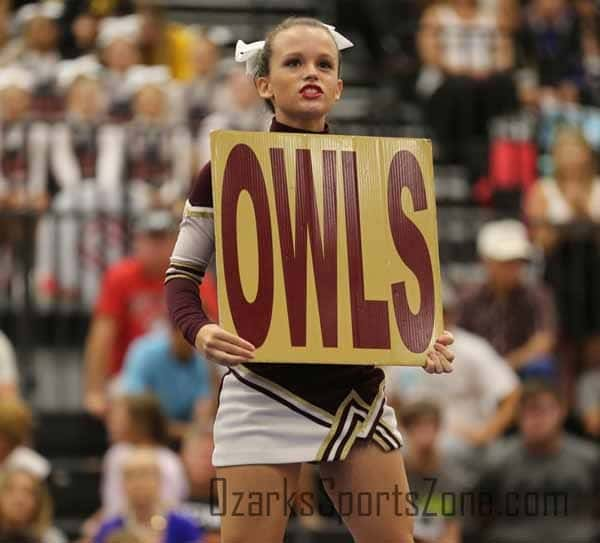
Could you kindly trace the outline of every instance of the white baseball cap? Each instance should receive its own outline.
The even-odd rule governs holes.
[[[100,25],[97,41],[99,47],[102,48],[106,47],[115,41],[121,39],[135,43],[138,41],[141,28],[141,21],[139,15],[130,15],[119,17],[107,17],[103,19]]]
[[[481,229],[478,235],[477,243],[477,247],[480,257],[498,261],[527,260],[531,257],[532,247],[524,224],[517,220],[511,219],[503,219],[505,220],[494,221],[486,223]]]
[[[12,65],[4,68],[0,68],[0,91],[8,88],[15,87],[31,93],[34,86],[34,78],[33,74],[21,66],[17,65]]]
[[[57,82],[60,89],[64,91],[72,85],[78,78],[83,77],[96,80],[100,78],[101,66],[94,55],[85,55],[72,60],[64,60],[59,63],[57,69]]]

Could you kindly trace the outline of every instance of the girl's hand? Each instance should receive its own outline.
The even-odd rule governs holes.
[[[452,363],[454,359],[454,353],[446,347],[455,342],[452,333],[445,331],[436,341],[432,349],[427,352],[427,358],[423,369],[429,373],[449,373],[453,371]]]
[[[250,343],[237,336],[226,331],[216,324],[209,324],[202,327],[197,334],[195,342],[195,346],[208,360],[227,367],[236,365],[251,360],[254,356],[255,347]]]

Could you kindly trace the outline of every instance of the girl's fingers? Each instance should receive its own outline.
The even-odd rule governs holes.
[[[446,360],[450,362],[454,361],[455,357],[454,353],[449,349],[443,345],[439,343],[435,343],[434,347]]]
[[[425,363],[424,369],[429,373],[434,373],[438,374],[445,373],[450,373],[453,369],[451,363],[444,358],[441,354],[433,350],[427,352],[426,365]]]
[[[445,346],[448,346],[454,343],[454,338],[452,334],[448,331],[444,331],[441,336],[437,338],[436,343],[440,343]]]
[[[256,348],[251,343],[233,334],[226,331],[227,330],[220,329],[215,335],[215,339],[221,340],[238,346],[247,351],[253,352]]]
[[[438,368],[439,364],[437,360],[436,359],[435,354],[431,351],[430,350],[427,354],[426,363],[424,369],[429,373],[439,373]]]
[[[247,360],[251,359],[255,356],[253,352],[238,346],[238,345],[231,342],[215,339],[211,343],[208,347],[214,350],[229,354],[238,356],[243,357]]]

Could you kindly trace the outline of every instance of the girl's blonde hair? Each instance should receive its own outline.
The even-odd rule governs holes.
[[[595,175],[596,167],[595,155],[594,150],[579,128],[566,126],[559,129],[556,136],[552,151],[553,157],[555,176],[558,179],[560,175],[559,159],[561,151],[564,147],[571,146],[575,146],[583,149],[588,157],[588,169],[590,179]]]
[[[30,409],[25,403],[18,399],[4,399],[0,404],[0,436],[9,442],[12,448],[25,444],[30,440],[33,429],[33,417]]]
[[[29,533],[41,541],[48,529],[52,526],[53,518],[53,508],[51,498],[46,484],[37,477],[25,469],[8,467],[0,473],[0,497],[5,493],[12,477],[19,475],[25,475],[31,479],[34,483],[35,489],[35,499],[36,503],[34,511],[29,527]],[[4,515],[0,507],[0,532],[4,530],[5,520]]]

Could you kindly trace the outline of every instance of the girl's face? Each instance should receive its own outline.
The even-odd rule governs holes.
[[[103,52],[103,60],[108,68],[116,72],[123,73],[139,62],[139,51],[137,45],[130,40],[122,39],[118,39],[106,46]]]
[[[208,39],[202,38],[198,38],[193,51],[193,63],[195,67],[196,74],[198,77],[202,77],[213,72],[218,61],[218,49],[216,45]]]
[[[156,87],[152,86],[148,86],[141,89],[137,94],[134,101],[134,107],[137,114],[149,119],[159,119],[163,117],[165,106],[165,97],[163,91]]]
[[[28,23],[26,34],[27,36],[27,42],[30,48],[36,51],[45,52],[54,50],[56,48],[58,40],[58,27],[56,21],[43,17],[37,17]]]
[[[130,505],[133,509],[148,507],[159,502],[160,498],[160,487],[161,479],[159,467],[155,462],[141,460],[129,464],[124,468],[123,475],[124,490]]]
[[[298,25],[280,32],[273,39],[269,75],[256,79],[257,87],[261,97],[272,101],[277,119],[283,123],[314,131],[323,130],[326,116],[341,95],[343,83],[338,77],[338,51],[336,45],[328,31],[322,28]]]
[[[100,113],[102,103],[100,87],[97,81],[82,78],[76,81],[72,86],[68,95],[68,110],[74,113],[85,119],[93,120],[97,118]]]
[[[571,143],[558,147],[555,151],[555,169],[560,177],[567,180],[584,180],[593,176],[592,158],[587,148],[576,143]]]
[[[30,93],[20,88],[14,86],[5,89],[0,94],[0,99],[2,100],[3,118],[8,121],[16,121],[26,116],[29,110],[31,101],[31,97]]]
[[[37,503],[37,483],[35,479],[27,473],[21,472],[16,472],[10,475],[3,492],[0,496],[0,517],[4,518],[13,528],[25,528],[32,520],[35,514]]]

